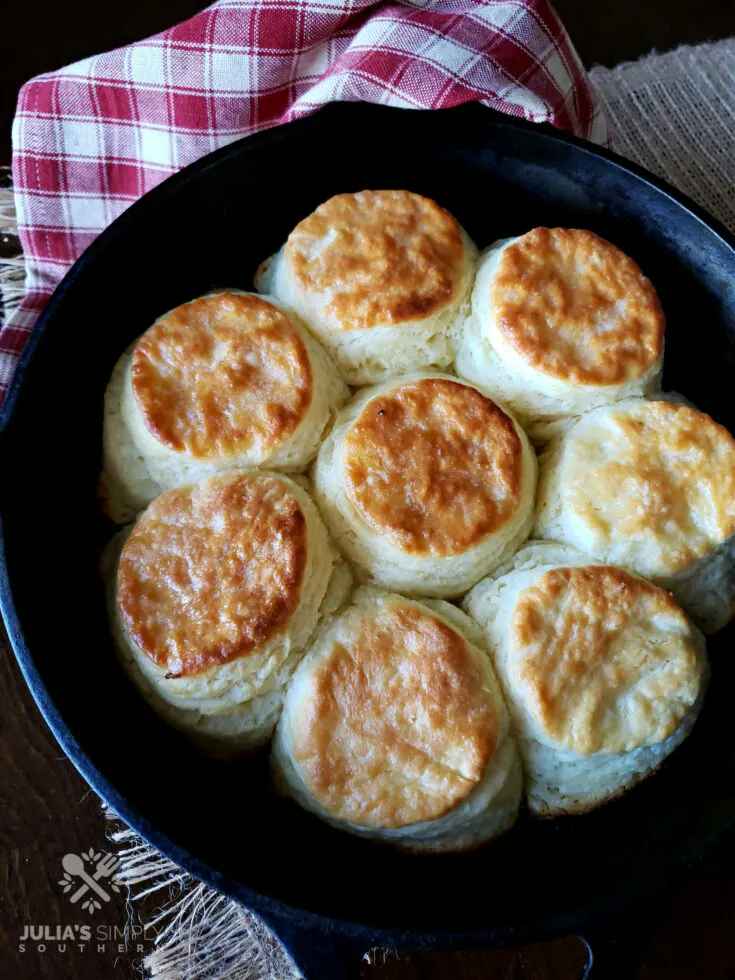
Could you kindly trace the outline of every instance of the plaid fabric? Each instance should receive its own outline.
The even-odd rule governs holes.
[[[527,120],[550,123],[599,142],[606,141],[605,121],[596,110],[585,72],[561,23],[545,0],[240,0],[222,0],[187,21],[156,36],[33,79],[21,89],[13,131],[13,177],[20,236],[27,262],[26,297],[0,335],[0,400],[5,395],[15,362],[39,313],[67,270],[100,231],[141,195],[186,164],[244,135],[312,113],[329,101],[367,101],[409,108],[446,108],[473,100]]]

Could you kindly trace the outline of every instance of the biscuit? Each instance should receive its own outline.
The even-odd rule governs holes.
[[[161,491],[235,467],[266,467],[291,471],[303,469],[315,455],[321,436],[348,393],[329,357],[298,321],[298,317],[267,298],[231,290],[214,293],[186,303],[161,318],[120,358],[106,392],[103,444],[103,502],[110,516],[120,524],[130,520]]]
[[[314,496],[337,544],[365,580],[405,592],[440,597],[460,595],[518,548],[530,531],[536,479],[536,458],[523,431],[505,411],[471,385],[445,375],[424,373],[363,390],[338,416],[334,428],[321,447],[314,470]]]
[[[314,504],[302,488],[283,475],[256,472],[236,472],[219,475],[195,485],[169,490],[152,502],[133,527],[116,541],[110,576],[113,632],[123,664],[157,710],[175,725],[216,742],[250,744],[265,740],[272,731],[279,712],[283,687],[323,617],[334,611],[349,592],[350,576],[330,542]]]
[[[522,549],[510,563],[476,586],[465,599],[464,608],[483,628],[507,700],[524,764],[528,804],[533,813],[544,816],[582,812],[607,802],[653,772],[690,732],[702,704],[707,672],[704,638],[666,591],[620,568],[594,563],[571,548],[534,542]]]
[[[555,420],[584,412],[602,404],[659,390],[663,359],[664,316],[653,286],[631,259],[609,242],[584,229],[537,228],[518,238],[499,241],[481,256],[472,297],[471,313],[460,330],[456,371],[509,406],[533,438],[543,440]]]
[[[508,715],[486,651],[476,646],[477,632],[458,609],[437,601],[430,607],[399,596],[364,587],[332,623],[326,625],[290,683],[274,745],[274,765],[279,785],[302,805],[336,827],[361,836],[389,842],[411,850],[457,850],[477,845],[509,828],[515,820],[520,796],[520,769],[514,743],[509,736]]]
[[[336,360],[345,379],[352,385],[368,384],[421,369],[447,367],[455,357],[451,329],[469,295],[478,251],[454,218],[433,201],[413,192],[382,190],[337,195],[324,203],[295,227],[282,250],[262,265],[255,282],[259,291],[271,293],[295,309]]]
[[[579,419],[563,436],[551,443],[541,458],[538,506],[533,536],[565,542],[598,559],[630,569],[669,590],[705,632],[715,632],[731,619],[735,600],[735,440],[725,428],[691,406],[673,401],[636,398],[600,408]]]

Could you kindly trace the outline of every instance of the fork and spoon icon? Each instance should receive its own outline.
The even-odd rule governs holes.
[[[103,901],[108,902],[111,897],[98,882],[101,879],[110,877],[118,866],[119,860],[114,854],[103,855],[97,863],[94,875],[90,876],[85,869],[84,860],[78,855],[71,852],[63,856],[62,863],[63,869],[70,875],[81,879],[83,883],[70,898],[70,903],[75,903],[90,890],[96,893]]]

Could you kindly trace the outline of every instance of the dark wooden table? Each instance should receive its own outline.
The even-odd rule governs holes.
[[[105,824],[98,801],[55,743],[26,689],[3,631],[0,647],[0,980],[130,980],[137,975],[135,949],[126,951],[120,933],[126,921],[124,900],[116,896],[94,916],[95,935],[83,950],[70,941],[64,954],[50,941],[43,952],[31,941],[22,952],[20,937],[28,926],[55,927],[69,922],[67,901],[57,882],[62,876],[61,859],[65,853],[105,849]],[[18,0],[0,15],[4,38],[0,80],[0,164],[9,161],[9,131],[18,85],[31,75],[154,32],[200,8],[196,0],[152,0],[124,5],[88,0]],[[657,921],[645,950],[638,980],[735,980],[735,842],[665,897],[650,914]],[[735,34],[735,0],[557,0],[556,7],[571,33],[585,62],[610,65],[648,52]],[[584,957],[579,942],[571,938],[523,949],[461,954],[390,954],[362,971],[367,980],[576,980]]]

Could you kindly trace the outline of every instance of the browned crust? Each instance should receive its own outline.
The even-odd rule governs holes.
[[[511,419],[493,402],[471,387],[443,379],[427,379],[405,384],[370,400],[343,440],[343,473],[347,492],[364,521],[406,553],[439,557],[462,553],[502,527],[516,512],[522,495],[523,453],[521,440]]]
[[[701,667],[687,618],[667,592],[614,566],[559,567],[548,571],[519,594],[510,622],[510,640],[514,654],[511,664],[514,685],[522,690],[525,706],[546,735],[570,751],[583,755],[605,750],[619,752],[629,750],[623,743],[634,737],[636,745],[662,741],[673,734],[698,697],[701,681]],[[665,616],[669,627],[676,626],[677,631],[662,633],[653,621]],[[628,703],[632,690],[636,692],[635,704]]]
[[[124,625],[139,649],[171,678],[192,676],[250,654],[285,627],[300,601],[307,556],[307,528],[299,503],[284,484],[273,478],[259,479],[244,474],[211,479],[200,485],[167,491],[155,500],[139,520],[123,547],[118,570],[117,602]]]
[[[227,457],[259,445],[264,453],[286,441],[304,419],[312,401],[312,376],[309,355],[299,333],[284,313],[257,296],[223,292],[181,305],[151,327],[136,344],[132,357],[131,382],[135,403],[148,432],[162,445],[197,459]]]
[[[633,380],[644,374],[662,354],[665,318],[655,290],[636,263],[615,246],[587,230],[556,228],[535,228],[504,249],[492,280],[490,300],[497,326],[504,339],[526,363],[539,372],[571,384],[609,386]]]
[[[597,454],[597,431],[588,438],[584,425],[580,426],[579,447],[573,429],[569,444],[572,449],[563,461],[566,506],[603,540],[637,544],[645,561],[648,548],[654,568],[659,567],[659,574],[674,574],[685,569],[735,534],[735,438],[707,415],[685,405],[641,399],[610,413],[604,427],[599,429],[602,452]]]
[[[368,614],[335,644],[314,668],[292,719],[293,755],[312,796],[333,817],[362,826],[391,829],[440,818],[469,795],[482,778],[495,749],[498,736],[498,719],[480,667],[460,636],[440,620],[410,604],[393,600],[374,615]]]
[[[453,302],[464,279],[466,259],[460,226],[453,217],[428,198],[406,191],[381,190],[338,195],[328,200],[295,227],[286,244],[285,259],[290,274],[307,295],[324,298],[322,316],[333,328],[349,330],[396,324],[425,318],[440,311]]]

